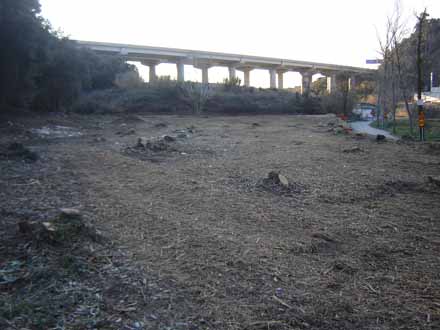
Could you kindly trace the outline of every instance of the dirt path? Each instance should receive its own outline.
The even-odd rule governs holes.
[[[388,131],[380,129],[375,128],[370,126],[371,122],[369,121],[358,121],[356,122],[352,122],[350,123],[350,127],[356,132],[363,133],[374,136],[379,135],[383,135],[392,140],[397,140],[399,139],[388,132]]]
[[[427,147],[389,142],[377,143],[370,139],[356,140],[350,136],[337,136],[328,131],[327,124],[332,117],[284,116],[233,117],[177,117],[141,116],[141,121],[102,116],[78,119],[74,124],[84,133],[82,137],[58,140],[50,144],[35,143],[35,148],[56,166],[69,167],[83,189],[75,206],[94,216],[96,226],[102,230],[142,268],[149,285],[148,302],[131,315],[146,329],[433,329],[440,327],[439,233],[440,188],[425,183],[426,175],[440,175],[440,155],[427,152]],[[176,136],[184,131],[186,135],[171,143],[173,149],[162,152],[126,151],[125,146],[135,146],[138,137]],[[285,195],[265,190],[259,185],[271,170],[284,174],[295,189]],[[65,189],[76,190],[59,176],[51,184],[65,185]],[[135,129],[128,135],[114,133]]]

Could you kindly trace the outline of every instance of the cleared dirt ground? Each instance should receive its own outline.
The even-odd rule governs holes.
[[[54,116],[29,120],[14,118],[2,122],[1,144],[19,141],[39,154],[39,160],[32,163],[11,159],[0,159],[0,191],[1,233],[5,239],[0,244],[0,269],[19,259],[23,268],[30,267],[26,240],[18,233],[16,223],[24,219],[44,219],[53,216],[60,207],[76,207],[112,242],[91,281],[100,297],[93,305],[95,314],[81,325],[71,326],[79,306],[87,307],[85,300],[78,299],[69,307],[60,308],[53,322],[74,329],[440,329],[440,187],[427,181],[427,176],[440,176],[440,150],[435,146],[415,143],[377,142],[373,139],[333,134],[327,124],[335,119],[330,116],[232,116],[228,117],[154,116]],[[70,137],[40,137],[29,129],[60,125],[72,127],[83,135]],[[25,295],[31,284],[27,279],[0,289],[3,304]],[[269,190],[261,183],[270,171],[277,171],[289,178],[290,188]],[[160,150],[135,146],[139,137],[146,141],[164,135],[177,137]],[[4,328],[26,323],[18,308],[16,314],[3,312]],[[104,271],[105,267],[122,268],[117,280]],[[42,250],[35,247],[31,254],[39,256]],[[115,254],[125,256],[118,265]],[[83,279],[79,274],[75,281],[80,284]]]

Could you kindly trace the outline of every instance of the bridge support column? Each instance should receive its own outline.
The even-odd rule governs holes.
[[[184,77],[184,64],[182,62],[178,62],[176,65],[177,69],[177,81],[182,82],[184,82],[185,78]]]
[[[337,91],[336,86],[337,77],[335,73],[331,74],[332,75],[327,76],[327,91],[330,95],[331,94]]]
[[[251,72],[253,68],[251,67],[238,67],[238,70],[243,72],[244,76],[244,86],[246,87],[250,87],[250,72]]]
[[[278,89],[283,89],[284,87],[284,83],[283,85],[284,79],[284,73],[288,71],[284,70],[279,70],[277,71],[278,81]]]
[[[269,69],[270,79],[270,88],[271,88],[275,89],[276,87],[276,73],[275,69]]]
[[[209,84],[209,74],[208,72],[211,65],[209,62],[205,61],[194,60],[194,67],[201,70],[202,72],[202,83],[205,84]]]
[[[152,83],[156,81],[157,80],[156,67],[160,62],[159,61],[149,60],[145,60],[141,62],[144,65],[149,67],[149,83]]]
[[[229,81],[232,81],[236,79],[236,68],[234,66],[230,66],[228,67],[229,73]]]
[[[354,91],[356,88],[356,77],[353,75],[348,78],[348,87],[349,91]]]
[[[251,69],[247,69],[243,71],[244,75],[244,83],[245,87],[250,87],[250,73]]]
[[[150,83],[156,81],[157,79],[156,69],[156,65],[150,65],[149,68],[149,81]]]
[[[205,66],[201,68],[202,72],[202,83],[205,84],[209,84],[209,72],[208,74],[209,67],[207,66]]]
[[[301,93],[304,95],[308,95],[310,93],[310,89],[312,80],[313,73],[309,71],[304,71],[299,73],[302,75]]]

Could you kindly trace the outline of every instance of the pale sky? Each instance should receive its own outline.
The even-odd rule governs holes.
[[[384,28],[387,15],[391,15],[395,0],[234,0],[45,0],[41,0],[43,16],[51,22],[54,28],[60,29],[72,39],[122,43],[236,53],[241,54],[263,56],[367,67],[365,60],[377,57],[378,44],[376,30]],[[421,12],[425,6],[432,17],[440,19],[440,0],[401,0],[402,10],[408,19],[410,28],[414,25],[414,11]],[[251,74],[251,85],[256,86],[269,87],[269,74],[264,70],[254,70]],[[175,79],[176,69],[174,64],[160,64],[157,69],[157,75],[169,75]],[[209,73],[211,82],[220,81],[227,76],[227,68],[212,68]],[[285,73],[285,87],[293,87],[299,84],[299,73]],[[200,70],[185,66],[185,79],[201,81]],[[139,70],[144,78],[148,77],[148,68],[143,67]],[[238,77],[243,78],[238,71]]]

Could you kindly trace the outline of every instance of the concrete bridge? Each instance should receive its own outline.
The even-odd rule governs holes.
[[[192,65],[202,71],[202,83],[209,83],[209,68],[215,66],[229,67],[229,79],[235,79],[237,70],[244,72],[244,85],[250,87],[250,74],[253,69],[264,69],[268,70],[271,88],[283,89],[283,79],[284,73],[291,71],[300,73],[302,77],[302,93],[309,93],[313,75],[318,73],[327,77],[327,89],[330,94],[336,90],[339,82],[343,79],[348,79],[349,88],[353,88],[356,81],[356,76],[374,74],[376,70],[357,67],[311,62],[265,57],[203,51],[169,48],[123,44],[83,41],[76,41],[81,47],[85,47],[101,53],[111,54],[123,56],[128,61],[137,61],[149,67],[149,81],[152,82],[157,79],[156,72],[156,66],[161,63],[171,63],[176,64],[178,81],[184,81],[184,65]]]

